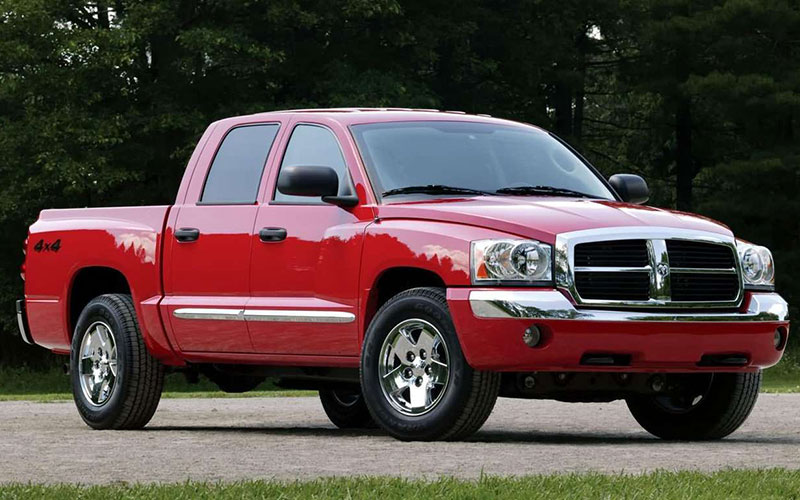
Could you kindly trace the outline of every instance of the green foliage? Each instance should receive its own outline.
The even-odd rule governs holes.
[[[552,129],[575,144],[606,174],[629,170],[646,176],[653,189],[652,202],[658,206],[688,208],[725,221],[741,236],[771,247],[777,257],[778,288],[795,304],[800,294],[800,229],[797,216],[800,167],[800,5],[789,0],[560,0],[466,0],[455,3],[443,0],[264,0],[240,1],[204,0],[0,0],[0,219],[0,312],[0,330],[5,336],[14,329],[13,301],[23,293],[18,271],[26,229],[41,208],[163,203],[171,203],[196,140],[209,122],[231,115],[286,108],[324,106],[395,106],[458,109],[527,121]],[[0,344],[0,363],[51,364],[51,358],[6,337]]]
[[[0,486],[0,498],[7,499],[27,498],[132,499],[144,498],[161,499],[207,498],[222,499],[300,498],[407,499],[412,491],[414,496],[433,499],[543,499],[560,498],[703,499],[796,498],[800,493],[800,472],[778,469],[765,470],[728,470],[712,473],[659,471],[641,475],[604,475],[600,473],[526,476],[509,478],[485,475],[476,480],[441,478],[437,480],[414,480],[386,477],[326,478],[308,481],[283,482],[277,481],[250,481],[230,483],[211,483],[189,482],[176,484],[85,486],[61,485],[14,485]]]

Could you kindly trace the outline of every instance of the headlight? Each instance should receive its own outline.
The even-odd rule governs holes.
[[[503,240],[481,240],[472,242],[471,263],[473,283],[478,284],[509,282],[552,282],[552,249],[550,245],[533,240]]]
[[[737,239],[736,244],[744,281],[745,285],[760,287],[774,287],[774,264],[771,252],[765,247],[756,245]]]

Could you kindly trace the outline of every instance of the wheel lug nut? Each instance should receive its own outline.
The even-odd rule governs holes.
[[[415,385],[419,387],[420,386],[422,385],[423,381],[422,377],[417,377],[415,381]]]
[[[407,354],[407,359],[409,362],[413,362],[414,361],[416,357],[414,353],[410,351]]]
[[[407,368],[404,370],[404,374],[405,378],[410,378],[413,376],[413,372],[411,368]]]
[[[432,370],[430,365],[425,367],[425,371],[426,375],[431,375],[432,371]]]
[[[423,349],[421,349],[419,355],[422,360],[425,360],[427,357],[426,351]]]

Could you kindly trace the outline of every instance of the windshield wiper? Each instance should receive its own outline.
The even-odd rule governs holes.
[[[461,194],[484,195],[495,195],[493,192],[461,187],[451,186],[436,184],[430,184],[428,185],[408,186],[389,190],[382,193],[383,197],[406,194]]]
[[[496,190],[496,194],[523,195],[563,196],[586,198],[598,198],[600,197],[569,189],[540,185],[536,186],[517,186],[507,187]]]

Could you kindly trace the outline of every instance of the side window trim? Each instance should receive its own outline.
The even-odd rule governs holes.
[[[270,156],[279,140],[282,127],[282,123],[278,121],[244,123],[231,126],[220,139],[217,144],[214,152],[210,159],[208,167],[201,187],[195,205],[202,206],[219,205],[217,206],[237,205],[241,206],[248,205],[257,205],[258,201],[259,189],[256,190],[255,196],[253,201],[235,201],[231,202],[215,201],[205,201],[203,198],[210,174],[215,161],[225,141],[232,132],[241,128],[273,125],[277,127],[272,141],[269,145],[257,184],[260,188],[266,169],[270,162]]]
[[[344,170],[346,177],[345,181],[349,184],[350,189],[355,193],[355,188],[350,167],[347,162],[347,158],[342,147],[341,141],[333,129],[326,125],[321,123],[303,121],[299,121],[292,124],[281,153],[280,159],[277,163],[277,170],[275,176],[275,180],[270,199],[268,204],[273,205],[286,205],[305,206],[330,205],[326,203],[310,197],[308,202],[303,201],[285,200],[276,200],[278,180],[294,133],[297,128],[303,126],[311,126],[321,128],[329,132],[333,138],[338,150],[344,166]]]

